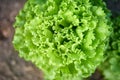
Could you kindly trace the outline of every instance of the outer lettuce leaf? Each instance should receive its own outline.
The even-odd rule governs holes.
[[[102,70],[105,77],[105,80],[120,80],[120,16],[116,16],[118,17],[113,18],[112,22],[113,20],[113,30],[112,34],[110,38],[109,45],[106,51],[105,56],[105,62],[101,64],[103,65],[100,66],[101,71]]]

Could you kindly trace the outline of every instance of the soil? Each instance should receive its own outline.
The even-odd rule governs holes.
[[[14,35],[14,31],[13,24],[15,20],[15,16],[17,15],[19,11],[23,6],[26,0],[0,0],[0,80],[43,80],[43,75],[42,71],[38,69],[35,65],[30,62],[28,62],[18,56],[18,52],[16,51],[15,50],[12,44],[12,40]],[[119,13],[120,13],[120,1],[118,0],[107,0],[107,5],[109,9],[111,9],[113,14],[116,15]],[[87,79],[88,80],[103,80],[103,76],[101,75],[100,71],[96,70],[96,71],[92,76]]]
[[[42,75],[42,74],[41,70],[37,69],[31,62],[27,62],[23,59],[22,59],[18,56],[18,52],[14,50],[12,43],[13,36],[14,32],[13,24],[15,20],[15,16],[17,15],[19,11],[23,6],[25,2],[25,0],[0,0],[0,80],[43,80]]]

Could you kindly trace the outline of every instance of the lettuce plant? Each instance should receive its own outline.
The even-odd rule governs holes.
[[[44,72],[45,76],[45,80],[80,80],[80,78],[87,77],[91,75],[91,73],[93,73],[95,69],[100,63],[103,59],[103,54],[106,48],[107,40],[108,42],[108,37],[110,34],[111,23],[109,19],[109,13],[105,6],[104,2],[100,0],[28,0],[25,5],[23,9],[22,9],[17,17],[16,16],[15,29],[16,29],[14,38],[13,43],[17,51],[18,50],[19,51],[19,55],[25,59],[31,61],[39,68]]]
[[[100,68],[102,70],[105,77],[105,80],[120,80],[120,16],[113,18],[112,22],[113,20],[113,32],[110,38],[109,46],[105,53],[105,58],[106,58],[104,62],[104,64],[103,62]]]

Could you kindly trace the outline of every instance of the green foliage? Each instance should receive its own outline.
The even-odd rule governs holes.
[[[103,73],[105,76],[105,80],[120,80],[120,16],[119,16],[115,18],[113,18],[112,22],[113,20],[113,32],[110,38],[109,46],[107,50],[106,51],[105,58],[106,58],[105,62],[100,66],[102,67],[100,67],[103,72]]]
[[[90,76],[92,72],[93,73],[95,69],[100,63],[103,59],[103,53],[105,50],[108,39],[109,34],[110,36],[111,23],[108,17],[109,13],[105,7],[104,3],[100,0],[96,2],[96,0],[28,0],[25,5],[23,9],[16,18],[15,27],[16,30],[14,38],[13,43],[16,49],[17,50],[18,50],[20,54],[19,55],[27,60],[29,60],[33,62],[38,67],[44,71],[45,77],[46,80],[80,80],[80,78]]]

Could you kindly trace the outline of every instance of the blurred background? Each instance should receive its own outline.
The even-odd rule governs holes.
[[[18,52],[16,51],[15,50],[12,44],[12,40],[14,35],[14,31],[15,33],[13,26],[15,20],[15,16],[18,14],[19,10],[23,7],[25,2],[27,1],[25,0],[0,0],[0,80],[43,80],[43,75],[42,71],[36,68],[31,62],[27,62],[23,59],[18,56]],[[120,10],[120,0],[105,0],[107,4],[107,7],[112,11],[113,15],[113,16],[117,16],[119,14]],[[103,80],[103,76],[100,71],[96,70],[96,71],[92,76],[87,79],[88,80]]]
[[[15,20],[15,16],[17,15],[19,11],[23,6],[26,0],[0,0],[0,80],[42,80],[42,75],[41,71],[36,68],[31,62],[27,62],[22,59],[18,57],[18,52],[14,50],[12,43],[13,35],[14,35],[14,31],[13,24]]]

